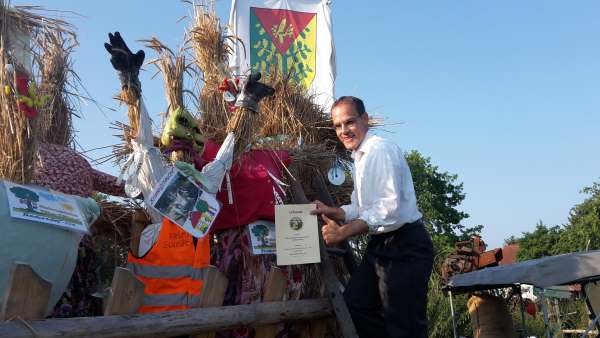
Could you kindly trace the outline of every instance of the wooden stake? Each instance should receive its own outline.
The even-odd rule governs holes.
[[[284,297],[286,288],[287,280],[281,269],[275,266],[272,266],[269,273],[265,287],[265,291],[263,297],[263,302],[282,301]],[[257,327],[255,335],[256,338],[275,338],[279,330],[279,324],[269,325],[270,326]]]
[[[9,281],[4,296],[4,300],[0,309],[0,321],[12,319],[16,317],[27,320],[43,318],[47,310],[52,284],[38,275],[29,264],[18,262],[14,262],[9,275]],[[1,338],[5,335],[0,335]]]
[[[104,314],[105,316],[112,315],[120,315],[133,314],[137,312],[142,303],[145,285],[129,270],[125,268],[116,267],[111,286],[111,292],[106,303]]]

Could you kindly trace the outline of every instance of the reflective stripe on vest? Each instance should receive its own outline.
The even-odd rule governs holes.
[[[137,276],[142,276],[148,278],[177,278],[190,277],[195,280],[203,280],[206,273],[206,268],[194,268],[190,266],[155,266],[139,264],[140,263],[128,262],[128,269]]]
[[[176,306],[180,305],[192,308],[200,304],[201,296],[191,296],[187,294],[183,294],[179,294],[161,295],[144,295],[143,300],[143,306],[154,307],[159,307]]]

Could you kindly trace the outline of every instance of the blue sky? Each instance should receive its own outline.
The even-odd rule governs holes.
[[[532,230],[539,219],[550,225],[566,223],[570,208],[585,198],[578,190],[600,179],[599,135],[600,117],[600,1],[566,1],[379,1],[333,0],[333,22],[338,64],[336,95],[355,95],[363,98],[370,114],[386,118],[391,137],[405,150],[415,149],[432,158],[432,162],[443,170],[458,174],[467,197],[460,207],[471,215],[465,225],[485,224],[483,235],[490,247],[498,246],[509,236]],[[67,14],[67,19],[76,26],[81,46],[74,55],[75,67],[88,91],[105,108],[101,111],[92,104],[82,106],[84,119],[75,121],[80,144],[87,149],[116,143],[108,123],[114,120],[124,120],[125,112],[112,98],[118,91],[118,81],[102,45],[109,31],[120,30],[131,48],[137,50],[143,46],[135,40],[156,36],[172,48],[177,48],[189,20],[176,21],[190,12],[189,5],[176,1],[80,1],[55,0],[27,2],[53,9],[74,11],[83,17]],[[155,69],[147,66],[141,77],[148,108],[154,115],[167,109],[160,76],[150,79]],[[218,1],[218,13],[226,22],[229,11],[230,1]],[[99,168],[116,174],[109,164]],[[147,50],[147,58],[154,54]]]

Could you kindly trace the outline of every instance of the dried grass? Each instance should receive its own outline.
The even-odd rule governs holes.
[[[189,32],[190,42],[195,55],[195,62],[203,74],[203,85],[199,96],[200,100],[201,120],[200,128],[206,138],[221,142],[225,139],[229,116],[222,94],[217,88],[224,78],[230,76],[227,67],[228,58],[232,51],[226,41],[234,38],[225,34],[225,28],[220,25],[219,19],[215,12],[213,1],[204,1],[199,4],[193,6],[193,21]]]
[[[113,201],[99,201],[98,203],[101,209],[101,214],[97,221],[92,225],[90,230],[94,236],[103,236],[119,245],[128,247],[131,236],[131,225],[132,215],[139,210],[143,210],[143,208],[132,200],[130,199],[126,199],[121,202]]]
[[[164,88],[168,104],[168,112],[173,111],[180,107],[184,107],[183,97],[184,91],[183,79],[186,72],[194,72],[186,64],[184,53],[182,48],[176,53],[175,53],[155,37],[148,40],[142,40],[148,48],[153,49],[159,56],[147,63],[152,64],[158,68],[158,72],[162,73],[164,84]]]
[[[20,30],[31,34],[33,44],[41,35],[53,32],[69,35],[74,41],[76,38],[69,24],[62,20],[50,17],[46,17],[33,13],[37,11],[43,11],[42,7],[32,6],[20,6],[10,9],[7,1],[0,0],[0,88],[0,149],[0,177],[9,180],[20,183],[29,183],[33,175],[33,168],[39,135],[39,119],[29,120],[17,107],[17,101],[14,95],[16,79],[7,72],[7,65],[11,64],[15,70],[22,71],[28,68],[14,62],[9,55],[8,49],[12,42],[10,41],[11,31]],[[4,91],[5,86],[14,88],[10,93]]]
[[[40,141],[65,146],[72,144],[74,135],[72,121],[72,116],[78,116],[75,110],[75,95],[68,90],[75,87],[72,81],[78,81],[78,75],[73,71],[70,56],[72,51],[77,45],[75,41],[57,31],[51,31],[38,38],[42,53],[39,58],[41,77],[40,94],[48,97],[47,104],[40,110]]]

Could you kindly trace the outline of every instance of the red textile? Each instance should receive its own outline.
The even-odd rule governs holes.
[[[233,198],[233,204],[229,204],[226,178],[224,179],[222,189],[217,195],[218,200],[222,203],[222,208],[213,225],[211,232],[231,228],[250,223],[258,219],[274,221],[274,205],[273,186],[281,194],[279,189],[267,172],[281,180],[282,163],[288,165],[290,161],[289,154],[285,151],[254,150],[243,155],[241,161],[234,164],[230,172]],[[208,162],[212,161],[218,152],[220,145],[211,141],[206,141],[202,158]]]
[[[16,85],[18,94],[23,95],[21,96],[29,97],[29,77],[25,74],[17,73],[16,78]],[[26,117],[30,119],[34,119],[38,116],[38,112],[36,108],[32,105],[31,107],[27,105],[24,101],[18,99],[18,107],[21,112],[23,112]]]

